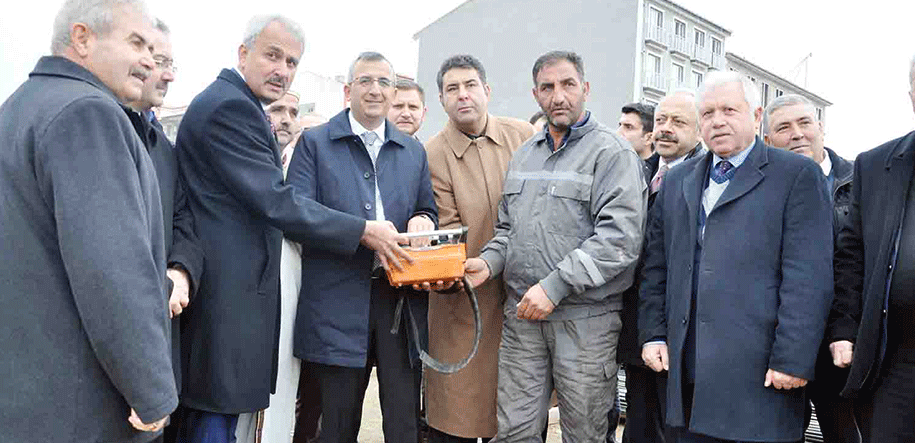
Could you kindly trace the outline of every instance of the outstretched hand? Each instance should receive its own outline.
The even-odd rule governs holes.
[[[376,252],[380,262],[386,271],[390,270],[390,266],[394,266],[397,270],[404,270],[400,260],[404,260],[411,264],[413,260],[405,250],[400,245],[409,243],[407,237],[402,234],[398,233],[394,225],[389,221],[384,220],[380,221],[370,220],[366,223],[360,243]]]

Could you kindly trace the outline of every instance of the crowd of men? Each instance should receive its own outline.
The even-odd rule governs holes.
[[[622,106],[616,131],[587,109],[590,86],[581,56],[569,51],[548,51],[532,63],[532,93],[541,110],[528,122],[488,113],[491,90],[483,64],[471,54],[446,57],[435,80],[448,123],[425,144],[416,137],[427,111],[426,90],[398,76],[380,52],[362,52],[351,62],[343,92],[349,107],[332,117],[299,114],[299,96],[290,90],[304,48],[305,36],[296,22],[279,15],[253,17],[244,32],[235,67],[225,69],[189,105],[173,146],[154,115],[176,74],[168,26],[150,15],[143,0],[66,0],[55,20],[50,55],[41,58],[27,81],[0,107],[0,331],[4,363],[0,378],[0,440],[47,442],[356,442],[370,373],[377,372],[385,442],[543,442],[551,403],[558,402],[563,442],[615,442],[618,370],[625,367],[627,385],[624,442],[801,442],[813,408],[827,442],[911,442],[915,436],[915,205],[915,131],[864,153],[852,164],[824,146],[824,129],[811,102],[798,95],[782,95],[763,108],[755,84],[735,72],[711,72],[697,91],[673,90],[655,106],[637,102]],[[405,233],[469,226],[465,272],[477,295],[480,325],[460,284],[433,283],[393,288],[384,271],[412,264]],[[479,327],[477,355],[457,374],[422,371],[422,350],[448,362],[467,355]],[[908,73],[915,111],[915,58]]]

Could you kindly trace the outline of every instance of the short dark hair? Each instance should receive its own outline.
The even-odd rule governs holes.
[[[545,117],[545,113],[541,110],[542,111],[538,111],[534,114],[532,116],[529,121],[532,125],[537,123],[536,122],[541,119]]]
[[[356,64],[361,61],[371,62],[382,61],[388,64],[391,70],[392,80],[396,80],[396,75],[392,63],[380,53],[372,51],[366,51],[359,54],[355,60],[351,64],[348,72],[347,83],[352,83],[354,80]]]
[[[622,107],[621,112],[625,114],[633,113],[638,115],[642,123],[643,134],[646,133],[653,132],[654,120],[654,111],[655,109],[653,105],[642,103],[631,103]]]
[[[443,78],[446,73],[453,69],[474,69],[477,73],[482,83],[487,85],[485,70],[481,62],[471,55],[465,54],[458,54],[450,57],[443,62],[437,74],[437,84],[440,94],[443,90]]]
[[[412,90],[417,91],[423,104],[425,104],[424,90],[419,84],[412,80],[408,79],[399,79],[396,83],[396,90]]]
[[[544,67],[563,60],[570,62],[575,68],[578,74],[580,81],[584,82],[584,66],[582,58],[576,53],[569,51],[558,51],[551,51],[542,55],[536,60],[532,71],[534,84],[537,85],[537,77],[539,73]]]

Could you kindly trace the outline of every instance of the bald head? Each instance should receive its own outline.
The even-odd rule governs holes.
[[[699,142],[698,118],[695,106],[695,96],[692,91],[684,90],[678,90],[664,97],[655,110],[654,131],[653,137],[656,151],[667,163],[671,162],[688,154]]]

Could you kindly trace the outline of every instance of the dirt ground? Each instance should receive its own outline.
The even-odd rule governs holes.
[[[358,439],[359,443],[384,443],[382,428],[382,421],[378,396],[378,389],[377,380],[373,371],[367,390],[363,408],[363,417]],[[558,408],[553,408],[550,412],[549,427],[547,441],[546,443],[561,443],[561,432],[559,422]],[[617,442],[621,441],[622,427],[617,428]]]

